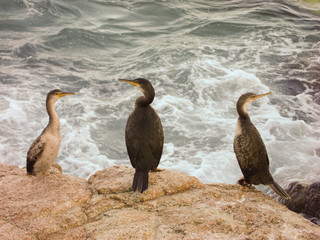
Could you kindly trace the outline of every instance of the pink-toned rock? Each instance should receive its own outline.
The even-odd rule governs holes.
[[[143,194],[131,192],[131,186],[134,169],[123,166],[116,166],[97,172],[90,177],[88,181],[63,174],[56,168],[51,168],[47,176],[31,177],[25,175],[25,170],[17,167],[0,164],[0,240],[33,239],[54,239],[69,240],[78,239],[82,240],[105,239],[215,239],[294,239],[315,240],[320,239],[320,228],[254,188],[248,188],[236,185],[218,184],[203,184],[196,178],[172,171],[166,170],[149,173],[150,184],[148,189]]]
[[[149,187],[144,193],[132,193],[131,186],[135,170],[131,167],[121,166],[115,166],[99,171],[98,171],[90,177],[88,181],[93,192],[101,194],[118,194],[113,196],[119,200],[123,199],[127,205],[134,204],[130,201],[144,201],[153,199],[164,195],[168,195],[189,190],[195,188],[203,187],[204,186],[197,178],[188,176],[182,173],[175,172],[168,170],[161,170],[154,172],[149,172]]]
[[[184,174],[167,170],[163,170],[149,173],[149,188],[141,194],[132,192],[131,186],[135,170],[133,168],[124,166],[114,166],[103,170],[98,171],[89,178],[88,182],[93,193],[95,193],[86,211],[87,216],[91,219],[108,210],[122,208],[126,206],[131,206],[137,203],[157,198],[161,196],[182,192],[195,188],[203,187],[204,186],[197,178],[188,176]]]
[[[46,176],[26,176],[26,169],[0,164],[0,220],[6,222],[0,228],[0,239],[16,239],[10,235],[6,237],[7,232],[3,230],[9,226],[13,226],[26,236],[19,239],[47,239],[50,235],[66,229],[83,225],[87,221],[87,217],[84,212],[85,206],[91,197],[91,193],[86,180],[64,175],[56,168],[51,168],[48,172]]]

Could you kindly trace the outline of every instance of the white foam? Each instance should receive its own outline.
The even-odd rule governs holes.
[[[206,61],[196,61],[192,67],[193,73],[190,77],[191,82],[195,83],[194,91],[198,93],[198,98],[164,95],[159,99],[161,103],[155,104],[164,118],[164,125],[171,130],[179,132],[185,137],[184,144],[170,145],[170,155],[164,155],[163,164],[169,168],[182,171],[188,174],[196,176],[205,182],[223,182],[232,183],[242,176],[232,149],[233,136],[237,115],[235,109],[235,103],[240,95],[246,92],[265,93],[271,90],[253,74],[240,70],[232,70],[225,69],[215,61],[208,60]],[[314,129],[303,121],[295,121],[281,116],[276,105],[271,105],[267,96],[247,107],[252,120],[260,132],[268,149],[270,160],[270,169],[280,183],[303,176],[310,172],[312,176],[309,180],[316,180],[318,171],[311,168],[320,169],[317,163],[318,157],[314,155],[314,150],[320,146],[314,142]],[[215,78],[205,76],[207,71],[213,72],[219,68],[219,76]],[[292,175],[296,170],[297,174]],[[198,142],[197,147],[194,142]],[[294,159],[293,163],[290,159]]]
[[[77,25],[85,30],[98,31],[100,39],[94,39],[103,45],[104,49],[79,48],[73,48],[71,35],[66,48],[51,49],[52,51],[38,50],[37,42],[40,46],[61,30],[49,23],[37,25],[40,33],[34,32],[26,39],[17,32],[8,37],[8,48],[16,49],[30,42],[37,50],[32,58],[22,59],[8,54],[0,58],[13,64],[3,67],[2,72],[11,81],[0,85],[0,122],[1,126],[0,147],[1,162],[25,167],[25,156],[30,145],[49,121],[44,104],[47,91],[56,88],[69,91],[76,90],[76,95],[63,98],[55,106],[61,121],[62,144],[57,160],[62,166],[64,173],[86,178],[97,170],[117,164],[130,165],[124,141],[124,132],[126,121],[134,106],[134,101],[141,93],[130,85],[116,81],[117,77],[144,77],[150,79],[156,90],[156,96],[152,105],[161,117],[165,133],[165,143],[160,167],[179,171],[196,176],[205,183],[218,182],[234,183],[241,175],[232,145],[237,116],[235,105],[239,96],[245,92],[264,93],[274,91],[273,95],[259,99],[247,107],[252,121],[260,132],[267,147],[270,159],[270,169],[279,185],[299,178],[308,181],[319,180],[319,157],[315,152],[320,146],[319,106],[313,102],[310,85],[306,84],[306,91],[295,96],[283,95],[273,83],[287,77],[281,65],[291,58],[294,65],[306,62],[306,68],[296,70],[301,74],[297,80],[310,82],[318,79],[304,79],[309,68],[319,66],[319,57],[310,56],[309,51],[318,51],[318,43],[304,42],[308,33],[297,30],[289,24],[279,30],[272,22],[262,21],[251,29],[251,25],[243,32],[229,38],[221,36],[196,36],[193,31],[207,26],[216,21],[223,21],[224,14],[212,15],[189,6],[187,11],[190,15],[177,20],[186,23],[181,31],[169,33],[170,29],[152,32],[153,37],[145,37],[145,18],[128,25],[127,18],[132,13],[138,18],[134,9],[128,11],[119,5],[112,16],[124,21],[120,28],[107,18],[92,20],[91,14],[78,4],[77,8],[81,9]],[[36,17],[44,14],[35,3],[24,1],[27,11],[22,13]],[[116,40],[120,33],[126,34],[121,43],[117,47]],[[26,62],[31,60],[39,62],[39,66],[29,66]],[[105,45],[109,36],[115,46]],[[66,22],[56,14],[59,23]],[[303,113],[303,117],[297,117],[299,110]],[[241,15],[245,19],[248,8]],[[238,14],[227,19],[233,21]],[[75,29],[74,34],[82,29]],[[292,39],[297,34],[297,41]],[[87,3],[92,9],[96,7]]]

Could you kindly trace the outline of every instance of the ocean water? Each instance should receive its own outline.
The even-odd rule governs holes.
[[[142,93],[131,85],[117,81],[118,78],[148,78],[156,89],[156,97],[152,105],[161,117],[165,135],[164,151],[159,167],[178,171],[195,176],[205,183],[219,182],[235,183],[241,174],[232,146],[237,116],[235,105],[240,95],[250,91],[258,94],[273,91],[272,95],[259,99],[247,108],[252,121],[261,133],[267,148],[270,160],[270,170],[278,183],[284,186],[292,181],[314,182],[320,179],[320,3],[316,1],[248,1],[244,0],[222,1],[118,1],[96,0],[0,0],[0,162],[24,167],[29,146],[47,124],[48,118],[45,107],[46,92],[56,88],[66,91],[74,91],[77,95],[64,97],[56,103],[56,110],[60,118],[62,139],[60,152],[56,161],[62,166],[64,173],[86,178],[98,170],[115,165],[130,165],[125,145],[124,132],[126,121],[134,106],[135,99]]]

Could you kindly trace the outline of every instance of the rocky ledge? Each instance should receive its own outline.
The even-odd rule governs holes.
[[[166,170],[150,173],[150,180],[149,189],[143,193],[133,193],[130,189],[134,169],[123,166],[116,166],[98,171],[87,180],[67,175],[63,175],[58,167],[54,167],[44,176],[35,177],[26,175],[25,170],[15,166],[0,164],[0,239],[47,239],[78,239],[208,239],[320,239],[320,228],[277,202],[270,197],[252,188],[246,188],[238,185],[216,184],[203,184],[197,179],[178,172]]]

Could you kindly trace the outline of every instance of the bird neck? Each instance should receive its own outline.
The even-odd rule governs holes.
[[[46,106],[49,117],[49,122],[47,128],[53,131],[59,131],[60,129],[60,122],[57,113],[55,111],[54,104],[55,106],[55,101],[51,100],[47,100],[46,102]]]
[[[243,103],[239,103],[238,101],[237,106],[237,111],[240,118],[246,120],[250,120],[249,114],[247,112],[246,108],[248,104]]]
[[[138,105],[146,106],[152,103],[155,95],[154,89],[153,88],[147,91],[143,91],[144,96],[141,96],[137,98],[135,104]]]

